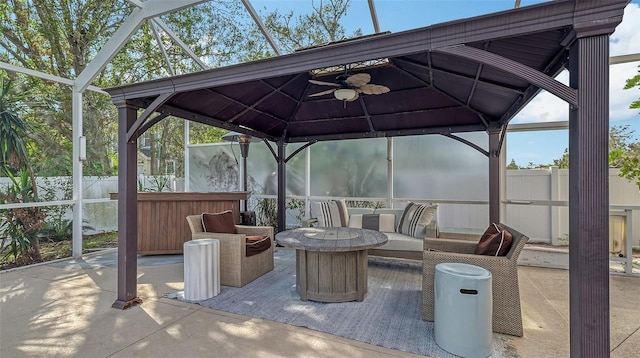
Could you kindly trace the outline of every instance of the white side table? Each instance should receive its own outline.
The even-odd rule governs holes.
[[[435,340],[438,346],[451,353],[466,358],[483,358],[491,356],[493,351],[492,342],[492,277],[491,272],[481,267],[460,263],[441,263],[436,265],[434,286],[435,296],[434,329]]]
[[[183,246],[184,254],[184,299],[192,301],[198,301],[210,298],[216,296],[220,293],[220,273],[219,250],[219,240],[215,239],[200,239],[185,242]]]

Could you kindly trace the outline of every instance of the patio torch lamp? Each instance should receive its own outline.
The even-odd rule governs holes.
[[[238,142],[240,147],[240,151],[242,158],[242,184],[241,191],[248,191],[247,174],[247,159],[249,151],[249,146],[251,142],[255,142],[260,141],[260,139],[244,134],[236,132],[229,132],[221,137],[224,141]],[[243,211],[247,212],[247,200],[243,200]]]

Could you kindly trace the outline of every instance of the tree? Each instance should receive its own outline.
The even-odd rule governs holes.
[[[7,61],[21,66],[66,78],[74,78],[80,73],[123,20],[132,7],[130,3],[117,0],[91,0],[85,1],[63,0],[9,0],[0,5],[0,57]],[[34,130],[28,133],[36,163],[35,171],[45,170],[54,175],[68,175],[72,172],[71,163],[72,132],[71,117],[71,92],[69,87],[45,81],[35,77],[27,77],[21,85],[30,92],[29,109],[25,117]],[[104,152],[99,146],[101,138],[110,138],[106,131],[114,126],[104,126],[104,105],[112,106],[109,102],[96,100],[89,92],[84,103],[85,131],[92,150],[88,151],[89,162],[108,163],[107,159],[99,155]],[[90,163],[87,167],[87,174],[98,174],[93,171],[94,165]],[[115,111],[106,118],[113,120]]]
[[[79,75],[130,13],[134,6],[129,1],[115,0],[7,0],[0,3],[0,60],[66,78],[73,78]],[[213,0],[199,5],[163,15],[161,19],[210,68],[272,56],[266,40],[238,1]],[[20,84],[20,91],[29,89],[28,109],[23,118],[34,128],[26,134],[35,171],[39,175],[70,175],[72,171],[72,124],[71,91],[68,86],[53,83],[34,77],[26,77]],[[146,21],[132,38],[92,83],[99,87],[109,87],[171,75],[187,73],[201,70],[198,64],[157,25]],[[295,17],[291,14],[281,16],[276,10],[264,16],[265,23],[286,53],[299,48],[345,39],[345,30],[339,23],[349,7],[350,0],[314,1],[312,13]],[[117,140],[117,114],[107,95],[86,91],[83,104],[83,131],[87,139],[87,159],[84,163],[84,175],[111,175],[116,173],[115,144]],[[153,154],[160,164],[177,157],[179,167],[183,160],[183,132],[181,122],[164,123],[167,118],[156,125],[153,135],[159,142],[170,141],[156,147],[158,151]],[[190,134],[195,141],[218,139],[224,132],[218,129],[194,125]],[[161,43],[171,64],[166,63],[157,43]],[[362,35],[358,29],[352,36]],[[9,74],[15,78],[22,76]]]
[[[120,0],[8,0],[0,3],[0,60],[66,78],[77,77],[133,9],[132,3]],[[72,170],[71,150],[72,142],[71,92],[68,86],[48,82],[35,77],[27,77],[21,85],[31,93],[28,111],[24,117],[34,128],[27,135],[33,149],[30,154],[34,157],[38,174],[55,175],[70,175]],[[235,21],[244,10],[239,2],[216,0],[166,15],[161,18],[210,68],[239,60],[247,22]],[[108,87],[175,74],[202,70],[195,62],[161,30],[146,21],[141,28],[92,83],[100,87]],[[108,175],[116,173],[113,164],[117,129],[117,114],[108,96],[87,91],[83,103],[84,131],[88,143],[84,174],[89,175]],[[159,49],[154,29],[158,34],[172,65],[167,65]]]
[[[355,37],[362,36],[362,31],[358,29],[348,36],[345,29],[339,22],[347,13],[351,0],[333,0],[321,1],[312,1],[313,12],[309,14],[305,14],[294,17],[293,11],[283,15],[275,11],[270,13],[265,16],[265,26],[274,34],[274,38],[283,49],[287,52],[291,52],[305,48],[319,45]]]
[[[635,184],[640,188],[640,142],[632,142],[634,131],[629,129],[629,125],[613,127],[610,132],[609,153],[609,159],[610,167],[620,169],[620,176]]]
[[[627,80],[624,89],[631,89],[636,87],[640,87],[640,66],[638,66],[638,72],[635,76],[630,79]],[[640,108],[640,99],[638,99],[630,104],[629,108],[634,109]]]
[[[561,158],[557,159],[554,159],[554,164],[552,165],[556,166],[561,169],[568,169],[569,167],[569,155],[568,148],[565,148],[564,152]]]
[[[631,182],[634,182],[640,189],[640,141],[633,143],[626,143],[626,150],[621,151],[619,150],[610,153],[610,161],[615,162],[620,169],[620,176],[625,178]],[[640,66],[638,66],[638,73],[626,82],[624,89],[640,88]],[[640,98],[630,104],[629,108],[634,109],[640,108]],[[630,135],[625,138],[629,139],[633,131],[629,131],[627,125],[626,132]]]
[[[625,178],[631,182],[634,182],[640,189],[640,142],[632,142],[634,137],[634,131],[627,125],[622,126],[615,126],[610,129],[609,136],[609,168],[620,168],[620,176]],[[560,158],[554,160],[554,165],[562,169],[569,169],[569,155],[568,148],[565,148],[564,155]]]
[[[506,169],[511,170],[517,170],[521,168],[517,165],[517,164],[513,158],[510,163],[506,166]]]

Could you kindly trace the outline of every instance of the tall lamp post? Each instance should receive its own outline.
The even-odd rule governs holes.
[[[247,159],[249,151],[249,146],[251,142],[257,142],[261,139],[244,134],[235,132],[229,132],[221,137],[224,141],[237,142],[240,147],[240,151],[242,158],[242,182],[241,191],[248,191],[247,174]],[[247,200],[243,200],[243,212],[247,212]]]

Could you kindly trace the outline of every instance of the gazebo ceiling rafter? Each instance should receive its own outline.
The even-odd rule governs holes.
[[[559,82],[549,75],[518,62],[490,52],[463,45],[462,45],[433,50],[436,52],[440,52],[452,54],[458,56],[500,69],[525,80],[535,86],[545,89],[571,105],[576,105],[576,101],[577,91]]]

